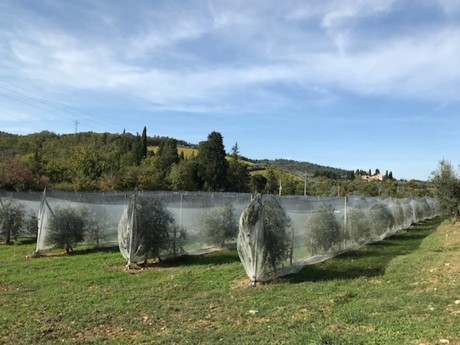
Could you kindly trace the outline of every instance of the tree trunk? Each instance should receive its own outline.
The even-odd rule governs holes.
[[[6,242],[4,242],[8,245],[12,244],[11,243],[11,231],[9,227],[6,230]]]

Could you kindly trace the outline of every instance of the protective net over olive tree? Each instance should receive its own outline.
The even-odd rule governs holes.
[[[238,239],[238,250],[240,258],[252,283],[271,279],[300,271],[304,266],[322,261],[347,251],[355,249],[364,244],[379,241],[400,231],[419,221],[434,217],[437,213],[435,202],[431,198],[388,199],[352,197],[348,198],[318,197],[292,197],[258,195],[243,212],[240,219],[240,229]]]
[[[54,247],[63,248],[68,252],[72,252],[76,244],[84,244],[91,247],[114,246],[118,245],[118,224],[129,201],[129,195],[122,193],[74,193],[54,191],[46,191],[43,195],[38,212],[38,228],[36,253]]]
[[[121,219],[118,229],[118,239],[121,253],[128,262],[128,267],[135,263],[142,264],[149,259],[160,260],[164,258],[175,257],[186,254],[190,255],[201,254],[229,247],[235,247],[238,233],[238,220],[242,210],[249,204],[252,194],[210,193],[143,193],[133,196]]]
[[[37,214],[40,206],[41,193],[9,192],[0,192],[0,236],[7,244],[11,243],[21,237],[33,237],[37,236],[38,226]]]

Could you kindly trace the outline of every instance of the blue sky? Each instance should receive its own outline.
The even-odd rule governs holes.
[[[77,120],[79,131],[140,133],[145,125],[149,135],[169,136],[195,143],[204,140],[211,131],[221,132],[228,152],[237,141],[242,155],[252,158],[286,158],[348,169],[390,170],[398,178],[426,180],[443,157],[456,165],[460,162],[460,2],[456,0],[406,0],[245,1],[157,0],[120,1],[1,0],[0,5],[0,131],[23,134],[47,130],[59,133],[74,133]]]

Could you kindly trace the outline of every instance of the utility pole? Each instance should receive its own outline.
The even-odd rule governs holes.
[[[78,132],[78,126],[79,122],[77,119],[75,122],[75,134],[79,133]]]
[[[304,177],[304,196],[306,196],[307,188],[306,183],[307,185],[307,175],[305,172]]]

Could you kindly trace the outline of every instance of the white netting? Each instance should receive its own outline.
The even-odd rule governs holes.
[[[58,230],[53,228],[52,224],[56,217],[56,215],[65,214],[64,211],[71,210],[82,219],[84,227],[84,237],[78,242],[96,247],[118,245],[118,225],[122,215],[129,201],[129,195],[122,193],[73,193],[53,191],[47,191],[43,196],[38,213],[38,231],[36,252],[38,252],[52,247],[56,245],[53,231]]]
[[[390,199],[352,197],[348,198],[278,197],[263,195],[255,198],[241,217],[238,247],[240,257],[246,271],[252,282],[269,280],[281,276],[297,272],[306,265],[318,262],[356,248],[364,244],[379,241],[409,227],[413,223],[434,217],[437,213],[434,201],[428,198]],[[273,225],[272,214],[276,214],[278,218],[286,218],[283,223]],[[274,245],[270,242],[271,238],[276,238],[277,243],[288,243],[284,246]],[[277,236],[273,237],[272,232],[277,232]]]
[[[242,211],[250,202],[252,194],[211,193],[143,193],[132,197],[119,224],[119,241],[120,249],[128,264],[145,260],[151,258],[162,258],[187,254],[191,255],[204,253],[217,250],[223,247],[235,246],[238,232],[238,219]]]
[[[28,236],[36,236],[38,228],[37,216],[40,206],[40,202],[42,197],[42,193],[14,192],[0,192],[0,208],[7,207],[10,205],[18,207],[22,210],[24,214],[24,218],[22,224],[22,229],[20,229],[21,235]]]
[[[37,215],[37,252],[55,246],[71,249],[76,243],[94,246],[118,245],[129,265],[152,258],[159,259],[187,254],[194,255],[237,246],[241,261],[252,282],[263,281],[299,271],[306,265],[318,262],[356,248],[364,244],[379,241],[404,229],[414,223],[437,216],[436,202],[430,198],[387,199],[364,197],[322,197],[254,195],[250,194],[190,192],[186,193],[160,192],[138,193],[72,193],[47,191],[43,193],[0,193],[0,207],[11,200],[23,204],[28,214]],[[67,242],[55,233],[69,228],[78,230],[78,225],[83,231]],[[63,215],[72,220],[67,221]]]

